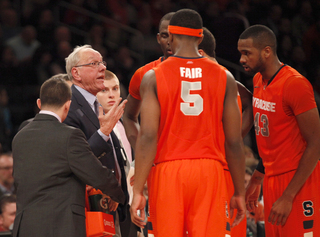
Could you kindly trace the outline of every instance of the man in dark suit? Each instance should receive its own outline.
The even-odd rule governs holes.
[[[13,237],[24,237],[35,236],[58,237],[64,236],[73,237],[86,237],[85,218],[85,188],[87,184],[99,189],[116,202],[125,203],[125,197],[119,184],[110,170],[102,166],[91,150],[82,131],[62,123],[68,114],[71,102],[71,89],[63,79],[49,79],[41,86],[40,97],[37,101],[38,106],[41,110],[30,123],[23,128],[13,139],[14,175],[15,184],[17,189],[17,212],[14,224]]]
[[[124,221],[126,217],[126,207],[129,197],[127,189],[126,175],[124,168],[124,160],[119,152],[119,142],[116,136],[112,130],[120,117],[115,112],[114,108],[109,111],[105,116],[97,116],[96,102],[98,104],[96,97],[97,93],[105,88],[104,84],[106,65],[100,53],[92,48],[89,44],[79,47],[78,45],[66,59],[66,71],[72,80],[73,84],[71,88],[72,92],[72,101],[68,115],[64,123],[74,127],[80,128],[84,133],[91,148],[94,154],[98,157],[102,164],[112,170],[118,179],[123,191],[126,196],[126,201],[125,205],[119,204],[117,211],[120,222]],[[100,105],[100,115],[102,115],[102,109]],[[124,106],[126,99],[120,106]]]

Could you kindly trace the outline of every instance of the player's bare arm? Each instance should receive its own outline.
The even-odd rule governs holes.
[[[137,139],[138,133],[140,129],[140,125],[138,119],[140,111],[141,104],[141,100],[136,99],[129,94],[127,98],[127,105],[125,108],[123,116],[123,123],[125,128],[126,134],[131,146],[135,150],[136,141]]]
[[[132,222],[141,227],[145,225],[144,221],[145,217],[144,206],[145,208],[145,197],[143,196],[144,184],[145,184],[155,158],[157,147],[157,136],[160,118],[160,106],[157,98],[156,85],[156,79],[154,71],[151,70],[145,74],[141,83],[140,92],[142,98],[141,109],[141,126],[136,145],[135,172],[135,182],[133,188],[133,199],[131,207],[131,214]],[[139,217],[136,211],[140,210],[141,215]]]
[[[240,113],[239,108],[237,102],[237,86],[235,80],[230,72],[226,72],[227,74],[227,82],[225,98],[224,104],[223,119],[223,125],[225,136],[225,143],[226,157],[234,185],[235,192],[230,202],[231,214],[232,216],[233,212],[234,207],[238,210],[236,219],[232,225],[232,227],[238,224],[244,218],[245,214],[245,207],[244,196],[245,192],[244,185],[245,161],[244,155],[243,144],[241,135],[240,120]]]
[[[241,129],[242,137],[244,138],[248,132],[249,132],[253,125],[253,117],[252,98],[252,94],[244,85],[237,81],[237,85],[241,100],[242,108],[242,125]]]

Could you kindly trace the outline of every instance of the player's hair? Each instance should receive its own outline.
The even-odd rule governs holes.
[[[70,78],[69,78],[67,73],[60,73],[58,74],[57,74],[51,77],[52,78],[61,78],[65,80],[66,81],[71,81]]]
[[[4,209],[5,205],[9,203],[16,203],[16,195],[12,194],[5,194],[1,196],[0,201],[0,214],[2,214]]]
[[[108,70],[106,70],[105,73],[105,80],[112,80],[110,79],[114,78],[118,79],[118,77],[112,72]]]
[[[202,49],[205,53],[211,57],[215,58],[216,56],[215,50],[216,48],[216,42],[215,38],[211,32],[205,27],[203,27],[203,34],[204,36],[202,42],[199,44],[198,49]]]
[[[70,87],[64,79],[60,78],[50,78],[43,83],[40,89],[40,95],[41,105],[44,106],[49,106],[55,108],[61,108],[65,103],[71,99],[71,91]]]
[[[182,9],[178,11],[172,16],[172,17],[170,21],[170,25],[177,26],[179,26],[194,29],[202,29],[203,25],[202,19],[199,13],[191,9]]]
[[[277,49],[277,44],[276,37],[273,31],[269,28],[263,25],[261,25],[257,24],[249,27],[240,35],[239,39],[245,39],[252,38],[254,47],[255,47],[261,50],[265,48],[266,46],[270,46],[270,47],[275,54]]]
[[[166,14],[161,18],[161,19],[159,23],[159,31],[160,33],[160,29],[162,22],[166,20],[166,21],[170,21],[172,17],[175,13],[176,12],[170,12]]]

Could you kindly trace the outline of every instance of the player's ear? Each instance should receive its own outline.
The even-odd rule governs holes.
[[[157,39],[158,44],[160,44],[160,33],[157,33],[157,37],[156,35]]]
[[[266,58],[270,57],[271,53],[272,55],[272,50],[270,46],[266,46],[263,50],[263,56]]]
[[[169,32],[169,42],[172,43],[173,41],[174,35]]]
[[[198,49],[198,51],[201,56],[205,56],[204,51],[202,49]]]
[[[204,36],[202,35],[203,36],[199,37],[198,42],[198,46],[202,41]]]

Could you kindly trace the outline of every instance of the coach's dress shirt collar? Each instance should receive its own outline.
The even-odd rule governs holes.
[[[76,89],[80,92],[89,104],[90,106],[93,110],[95,113],[94,101],[95,103],[96,97],[97,96],[95,96],[89,92],[82,88],[76,85],[74,85]]]
[[[51,115],[57,118],[61,124],[61,118],[55,113],[51,111],[46,110],[42,110],[38,113],[41,114],[46,114]]]

